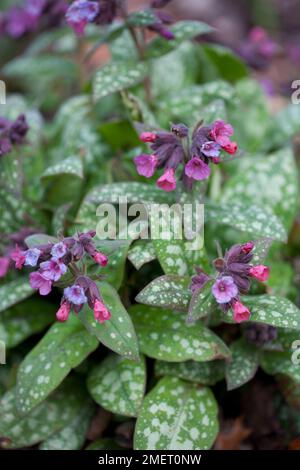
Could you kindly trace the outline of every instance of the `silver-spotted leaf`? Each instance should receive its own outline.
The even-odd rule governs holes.
[[[201,450],[210,449],[216,437],[219,428],[217,419],[218,409],[216,401],[210,389],[203,387],[197,387],[193,384],[188,383],[173,377],[164,377],[146,397],[143,403],[142,408],[137,421],[134,439],[134,449],[139,450]]]
[[[130,360],[113,354],[111,354],[92,370],[88,376],[87,385],[91,395],[97,403],[107,410],[120,415],[129,416],[137,416],[144,397],[146,382],[146,370],[144,357],[142,356],[139,362]]]
[[[230,352],[226,345],[218,336],[199,322],[194,325],[187,325],[185,321],[185,315],[174,311],[151,307],[140,305],[131,306],[130,312],[137,332],[141,352],[148,356],[153,358],[170,362],[180,362],[188,360],[205,361],[230,357]]]

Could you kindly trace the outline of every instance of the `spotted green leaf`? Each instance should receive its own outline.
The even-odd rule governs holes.
[[[299,353],[296,352],[293,357],[293,352],[292,350],[289,352],[280,352],[276,351],[264,352],[261,359],[261,366],[265,372],[271,375],[282,376],[288,377],[298,384],[300,384],[300,368]]]
[[[214,304],[214,299],[211,292],[211,289],[213,281],[208,281],[201,290],[199,290],[193,293],[189,306],[187,320],[189,323],[193,323],[198,319],[207,316],[210,312]]]
[[[88,307],[84,308],[79,314],[80,319],[90,334],[94,336],[107,347],[120,355],[137,361],[139,355],[139,351],[137,339],[134,327],[132,323],[131,319],[123,305],[116,290],[109,284],[102,282],[99,284],[99,288],[104,301],[111,314],[111,319],[103,324],[98,323],[94,320],[93,313]]]
[[[136,62],[116,61],[105,65],[96,72],[93,85],[93,92],[94,100],[98,100],[113,93],[126,89],[138,83],[143,80],[147,73],[147,65],[142,62]]]
[[[217,80],[212,82],[199,85],[186,86],[179,90],[161,97],[158,104],[162,122],[168,127],[169,121],[180,121],[192,126],[199,122],[199,118],[203,118],[207,124],[211,122],[211,118],[226,118],[226,103],[233,100],[234,96],[234,88],[227,82],[221,80]],[[198,115],[201,108],[201,116]],[[209,107],[210,111],[205,108]],[[210,113],[206,114],[207,110]]]
[[[85,389],[81,387],[80,383],[71,376],[46,400],[25,416],[20,416],[16,407],[16,396],[14,388],[9,390],[2,398],[0,404],[0,436],[7,440],[6,448],[20,448],[32,446],[46,439],[54,433],[58,432],[69,424],[79,413],[84,399],[86,395]]]
[[[230,349],[232,353],[232,359],[226,363],[226,368],[225,373],[227,385],[227,390],[232,390],[241,386],[251,380],[254,376],[257,370],[259,363],[259,359],[257,349],[248,344],[242,339],[240,339],[231,344]]]
[[[205,220],[208,222],[213,222],[219,225],[226,225],[251,234],[255,237],[267,237],[279,241],[286,242],[287,236],[286,231],[279,218],[269,209],[268,205],[263,207],[257,206],[254,204],[248,204],[244,203],[245,197],[241,196],[242,203],[235,201],[234,203],[218,204],[209,203],[205,205]]]
[[[199,388],[194,385],[173,377],[164,377],[146,397],[143,403],[142,408],[137,421],[134,438],[134,450],[202,450],[209,449],[212,445],[216,437],[219,428],[217,416],[218,410],[217,404],[213,395],[210,389],[204,387]]]
[[[0,288],[0,312],[4,311],[10,307],[16,304],[30,296],[34,293],[34,290],[30,287],[29,282],[27,277],[22,279],[22,277],[10,282],[2,285]]]
[[[169,28],[174,33],[175,39],[166,41],[163,37],[157,37],[151,41],[147,48],[146,53],[148,57],[158,57],[168,53],[178,46],[184,41],[192,39],[197,36],[209,33],[214,30],[208,25],[204,23],[197,21],[179,21],[174,25]]]
[[[291,148],[285,148],[269,155],[253,155],[247,158],[243,158],[239,160],[237,173],[226,182],[222,196],[223,203],[235,203],[236,200],[241,200],[249,206],[259,204],[260,208],[271,208],[288,231],[297,211],[299,196],[299,188],[296,165]],[[270,236],[276,240],[285,241],[282,235],[282,230],[278,229],[278,236],[276,237],[266,233],[260,233],[260,235]],[[251,217],[249,213],[248,217],[250,225],[249,233],[251,232],[252,224],[255,224],[255,214]],[[267,224],[268,228],[276,231],[275,220]],[[259,221],[263,222],[263,220],[256,217]]]
[[[156,253],[153,245],[151,241],[147,242],[147,241],[140,240],[135,243],[130,249],[128,253],[128,258],[137,270],[141,269],[144,265],[156,259]]]
[[[156,361],[155,366],[155,374],[158,376],[163,376],[165,375],[172,376],[191,382],[193,382],[204,385],[213,385],[224,378],[224,361],[218,360],[216,361],[200,362],[190,361],[180,362],[178,363],[174,362]]]
[[[17,406],[20,412],[24,414],[29,412],[49,395],[62,381],[69,373],[71,369],[78,365],[93,351],[97,348],[98,342],[95,338],[89,335],[75,315],[71,315],[67,322],[63,323],[55,323],[48,331],[41,340],[29,353],[20,365],[17,376]]]
[[[146,383],[146,373],[145,360],[142,356],[140,360],[141,361],[137,362],[112,354],[103,361],[91,371],[88,377],[87,384],[90,393],[96,402],[104,408],[116,414],[127,416],[137,416],[144,396]]]
[[[153,11],[149,9],[150,10],[144,10],[135,12],[129,15],[127,19],[127,23],[130,25],[138,27],[145,27],[157,23],[157,17]]]
[[[34,234],[29,236],[24,240],[29,249],[30,248],[40,245],[51,243],[57,243],[59,240],[56,238],[49,235],[43,234]]]
[[[83,179],[83,166],[82,161],[79,157],[75,156],[71,156],[62,161],[61,161],[46,169],[46,170],[42,176],[43,179],[48,180],[49,178],[67,174],[79,178]]]
[[[282,297],[267,295],[260,295],[258,296],[244,296],[242,299],[243,303],[248,307],[251,312],[251,316],[249,321],[267,324],[277,327],[288,328],[296,330],[300,330],[300,310],[288,299]],[[229,323],[233,322],[232,317],[232,312],[229,312],[223,316]]]
[[[81,405],[80,409],[78,412],[68,424],[60,430],[49,437],[40,445],[39,450],[80,450],[82,447],[86,439],[86,434],[95,409],[92,401],[88,398],[86,398]]]
[[[167,307],[181,310],[185,310],[188,305],[191,295],[190,288],[189,290],[190,279],[186,277],[167,275],[169,276],[162,276],[154,280],[143,289],[136,297],[136,301],[143,304],[159,307]]]
[[[207,328],[200,322],[194,325],[187,325],[185,321],[185,315],[174,311],[162,309],[139,305],[135,305],[129,309],[138,335],[140,350],[148,356],[153,358],[171,362],[181,362],[191,359],[199,362],[230,357],[230,351],[220,338]]]
[[[26,300],[4,311],[0,317],[0,340],[4,341],[7,348],[13,348],[30,336],[41,331],[55,319],[55,306],[52,304],[42,299],[35,298]]]

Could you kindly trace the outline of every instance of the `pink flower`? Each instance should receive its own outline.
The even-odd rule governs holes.
[[[66,265],[59,259],[53,258],[51,260],[44,262],[41,263],[40,266],[43,276],[48,279],[52,281],[58,281],[62,275],[66,273],[67,269]]]
[[[9,268],[10,259],[7,257],[1,257],[0,260],[0,278],[4,277],[6,275]]]
[[[253,249],[255,245],[254,244],[251,240],[250,242],[248,242],[242,245],[242,252],[246,254],[250,253]]]
[[[97,299],[96,299],[94,303],[94,314],[95,320],[99,322],[99,323],[103,323],[111,318],[111,314],[103,302]]]
[[[222,120],[219,120],[215,121],[211,130],[210,133],[211,138],[217,142],[217,143],[223,147],[229,144],[230,144],[230,138],[229,138],[233,133],[233,129],[231,125],[227,123],[226,123]]]
[[[102,253],[96,251],[94,255],[93,256],[94,261],[98,264],[104,267],[105,266],[107,265],[108,261],[108,257]]]
[[[155,133],[151,132],[142,132],[139,137],[141,141],[145,142],[154,142],[156,140],[157,136]]]
[[[139,174],[148,178],[152,177],[155,171],[155,170],[157,163],[157,159],[156,155],[142,154],[134,158],[134,160],[138,174]]]
[[[233,278],[230,276],[224,276],[220,278],[216,280],[216,281],[212,287],[212,292],[216,300],[219,304],[225,304],[229,302],[238,295],[238,288],[235,283]]]
[[[68,301],[64,301],[57,312],[56,315],[57,320],[61,322],[67,321],[71,310],[71,306],[69,302]]]
[[[196,180],[203,180],[208,178],[210,174],[210,167],[199,158],[197,157],[193,157],[185,166],[185,173],[187,176]]]
[[[50,293],[52,286],[52,282],[48,279],[43,276],[40,272],[34,272],[30,274],[30,284],[33,289],[35,289],[39,290],[40,295],[47,295]]]
[[[223,150],[227,152],[228,154],[233,155],[237,152],[238,148],[238,146],[236,142],[230,142],[226,145],[222,146]]]
[[[270,271],[268,267],[264,265],[258,265],[250,268],[249,273],[251,276],[262,282],[266,281],[268,280]]]
[[[26,259],[25,254],[25,252],[24,252],[16,245],[15,249],[11,251],[11,252],[10,256],[13,261],[15,261],[15,267],[18,269],[22,269]]]
[[[169,192],[175,190],[176,186],[176,182],[175,173],[173,168],[169,168],[171,169],[166,169],[164,173],[157,181],[157,186],[167,192]]]
[[[244,321],[248,321],[251,315],[251,314],[248,308],[239,301],[236,301],[233,306],[233,317],[235,321],[235,322],[240,323]]]

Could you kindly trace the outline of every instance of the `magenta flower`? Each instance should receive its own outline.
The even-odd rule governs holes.
[[[157,180],[157,186],[167,192],[169,192],[175,190],[176,186],[176,182],[175,173],[173,168],[170,168],[165,170],[164,174]]]
[[[270,271],[268,267],[264,265],[258,265],[250,268],[249,273],[250,275],[259,281],[263,282],[268,280]]]
[[[226,151],[228,154],[233,155],[237,152],[238,148],[238,146],[236,142],[230,142],[229,144],[225,145],[222,147],[224,151]]]
[[[157,163],[157,159],[156,155],[142,154],[134,158],[134,160],[138,174],[145,177],[149,178],[153,176]]]
[[[38,272],[34,272],[30,274],[30,284],[33,289],[35,289],[39,290],[40,295],[47,295],[50,293],[52,286],[52,281],[44,277],[42,273]]]
[[[108,261],[108,257],[102,253],[97,251],[96,251],[94,255],[93,254],[93,258],[95,262],[103,267],[105,267],[107,265]]]
[[[41,270],[44,277],[52,281],[58,281],[61,277],[61,276],[65,274],[67,270],[67,266],[59,259],[53,258],[48,261],[42,262],[40,265]]]
[[[93,22],[97,16],[99,12],[99,5],[96,1],[77,0],[71,4],[68,9],[66,15],[66,20],[68,24],[72,27],[74,31],[77,36],[83,36],[85,28],[87,24]]]
[[[85,295],[84,289],[80,286],[78,285],[74,285],[64,289],[64,297],[71,303],[75,305],[81,305],[87,302],[87,298]]]
[[[56,317],[58,321],[62,322],[67,321],[71,310],[71,306],[69,302],[64,300],[56,314]]]
[[[187,176],[196,180],[203,180],[208,178],[210,174],[210,167],[199,158],[194,156],[185,166],[185,173]]]
[[[232,136],[234,131],[233,130],[232,126],[230,124],[226,123],[222,120],[218,120],[216,121],[215,121],[211,130],[210,133],[211,138],[216,142],[222,147],[226,146],[231,143],[230,142],[230,136]]]
[[[54,245],[53,246],[51,250],[51,254],[54,258],[59,259],[66,255],[67,251],[67,246],[62,242],[60,242]]]
[[[230,276],[224,276],[222,277],[217,279],[213,286],[212,287],[212,292],[216,300],[219,304],[225,304],[229,302],[233,299],[238,295],[238,289],[235,283],[234,284],[234,279]]]
[[[4,278],[7,273],[9,268],[10,260],[8,257],[0,257],[0,278]]]
[[[251,252],[253,249],[255,245],[254,244],[252,241],[250,241],[242,245],[241,249],[243,253],[247,254]]]
[[[145,142],[151,143],[155,141],[157,136],[154,132],[142,132],[139,137],[141,141],[147,143]]]
[[[25,252],[23,251],[16,245],[15,249],[12,250],[10,254],[11,259],[15,262],[15,267],[18,269],[22,269],[23,266],[25,262]]]
[[[201,151],[205,156],[210,157],[219,157],[220,153],[221,146],[216,142],[212,141],[208,141],[201,146]]]
[[[102,301],[98,299],[96,299],[94,303],[94,309],[93,307],[95,320],[99,322],[99,323],[103,323],[111,318],[111,314],[110,312]]]
[[[27,266],[31,266],[33,267],[37,265],[38,261],[39,258],[42,253],[42,251],[37,248],[30,248],[32,249],[28,249],[24,254],[25,254],[25,261],[24,265]]]
[[[238,300],[234,302],[233,307],[233,317],[236,322],[239,323],[246,321],[248,321],[251,315],[251,314],[248,308],[239,301]]]

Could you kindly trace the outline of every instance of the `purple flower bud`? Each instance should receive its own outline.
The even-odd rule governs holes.
[[[80,286],[78,285],[74,285],[64,289],[64,297],[71,303],[78,306],[83,304],[87,302],[87,298],[85,295],[84,289]]]
[[[213,284],[212,288],[212,292],[215,298],[218,303],[223,304],[230,302],[233,299],[238,295],[238,289],[235,283],[234,284],[234,279],[230,276],[224,276],[222,277],[217,279],[215,283]]]
[[[171,130],[174,134],[180,138],[184,138],[188,136],[188,131],[189,133],[188,127],[183,124],[174,124],[176,125],[172,125]]]
[[[87,24],[93,22],[97,16],[99,12],[99,5],[96,1],[77,0],[71,4],[67,11],[66,16],[67,23],[72,27],[77,36],[83,36],[85,28]]]
[[[29,127],[24,114],[20,114],[17,119],[12,123],[9,134],[10,138],[12,144],[23,144],[25,139],[25,137],[29,129]]]
[[[202,180],[207,179],[210,175],[210,170],[209,166],[205,163],[198,157],[194,156],[185,166],[185,173],[187,176],[196,180]]]
[[[59,259],[63,257],[67,253],[67,249],[66,245],[62,242],[60,242],[54,245],[53,246],[51,250],[51,255],[55,258]]]
[[[208,141],[201,146],[201,151],[205,156],[210,157],[219,157],[220,153],[221,147],[217,142],[212,141]]]
[[[42,251],[37,248],[29,248],[25,253],[25,261],[24,265],[28,266],[32,266],[32,267],[36,266],[39,258],[42,253]]]
[[[192,277],[192,282],[190,286],[190,288],[192,292],[193,293],[198,292],[196,291],[201,290],[206,283],[210,278],[200,267],[195,267],[197,274]]]
[[[3,156],[11,152],[12,148],[12,146],[10,140],[7,138],[1,138],[0,136],[0,156]]]

